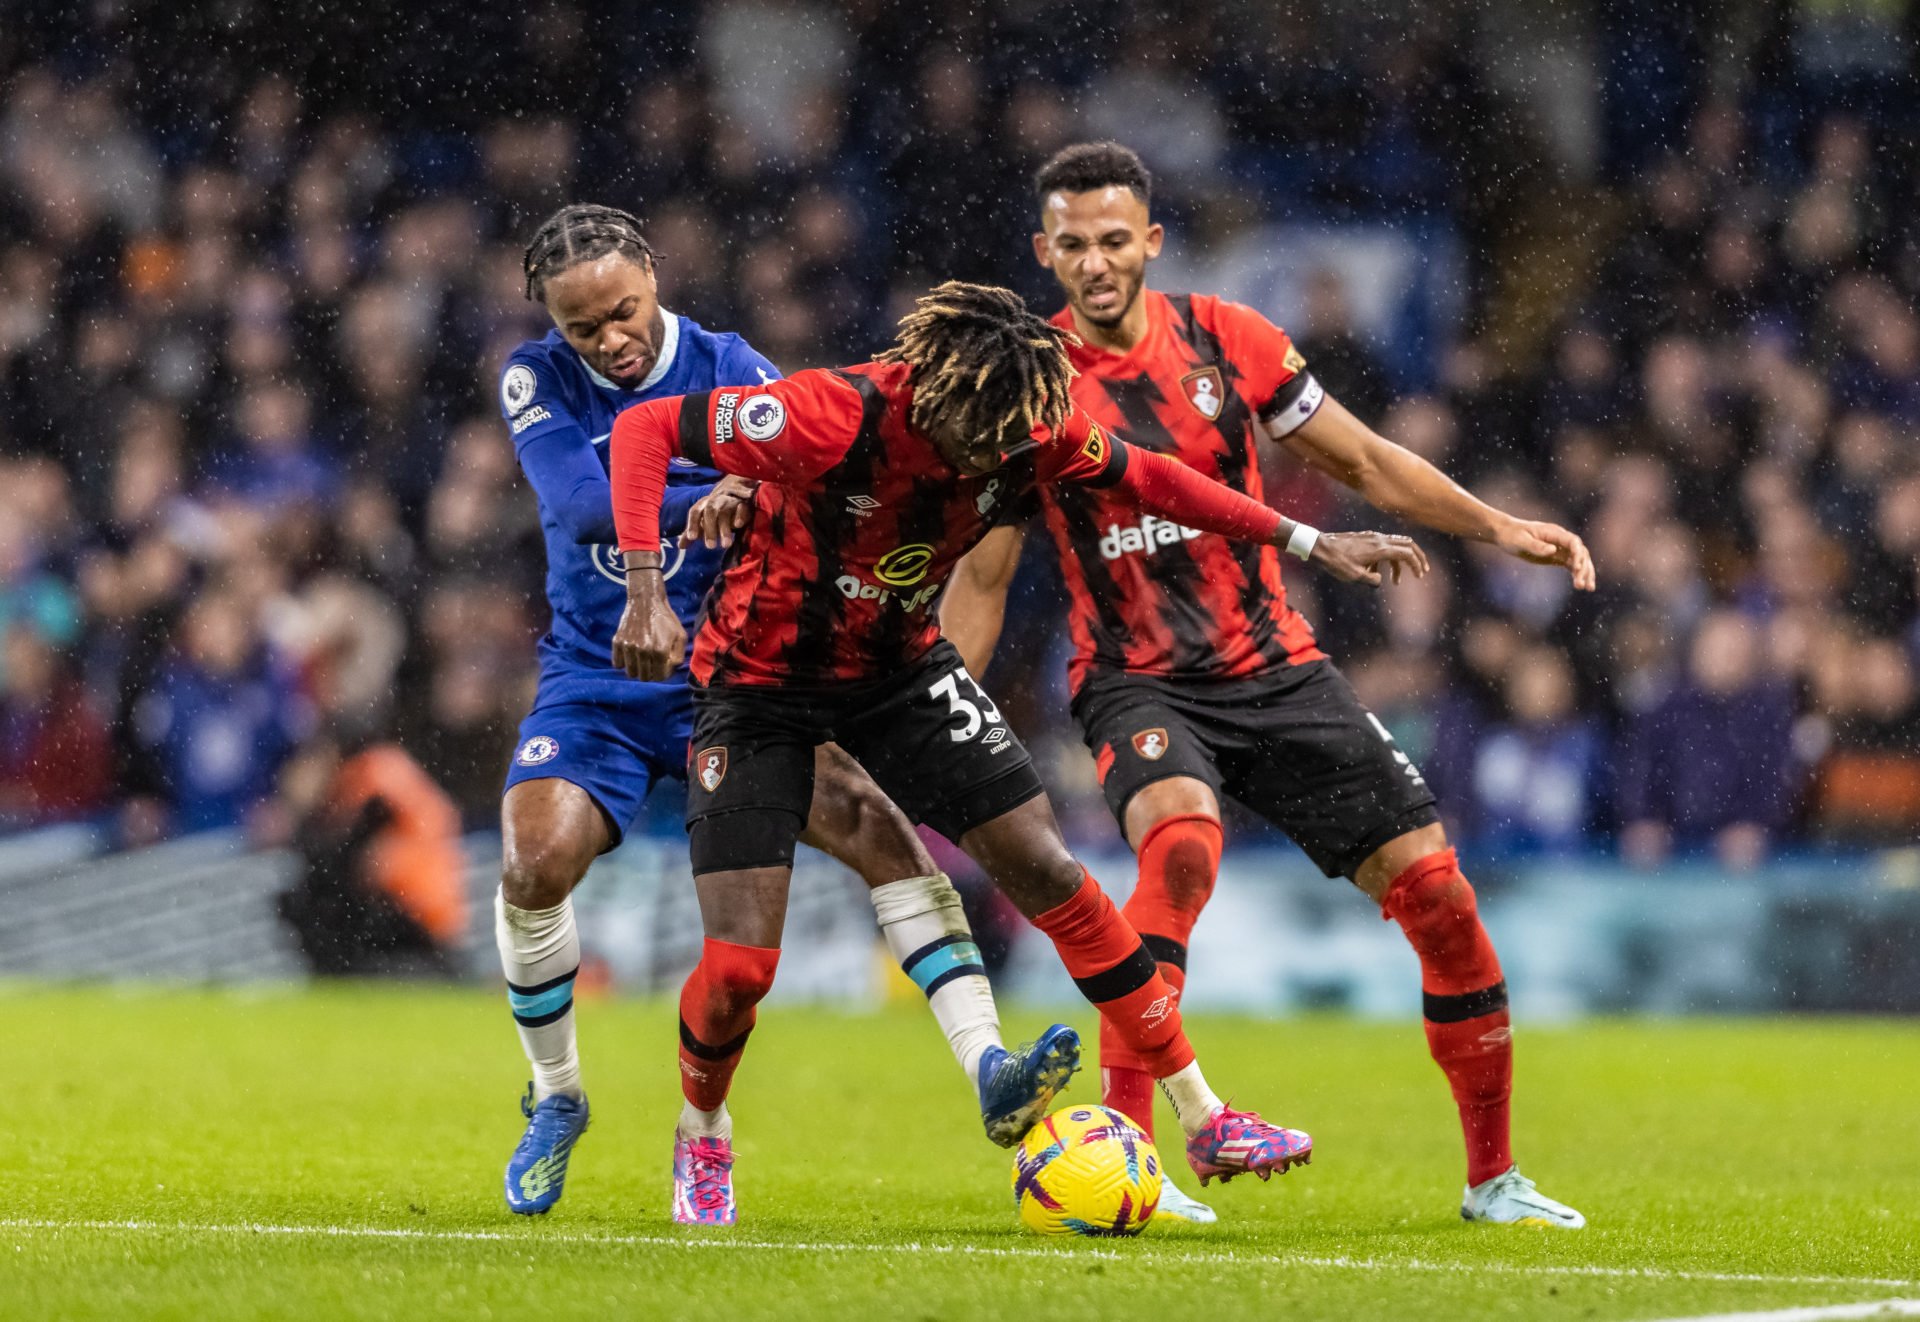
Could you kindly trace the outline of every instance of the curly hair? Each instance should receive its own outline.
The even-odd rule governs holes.
[[[1066,352],[1079,338],[1029,311],[1019,296],[1008,289],[949,280],[916,301],[915,309],[902,319],[895,344],[878,356],[880,361],[908,363],[914,391],[910,421],[923,432],[937,416],[969,435],[985,437],[1025,436],[1038,426],[1059,430],[1070,412],[1069,384],[1077,374]]]
[[[1035,195],[1042,204],[1054,192],[1078,193],[1113,187],[1129,188],[1143,204],[1151,204],[1152,176],[1136,152],[1118,142],[1103,141],[1074,144],[1063,148],[1042,165],[1032,178]]]

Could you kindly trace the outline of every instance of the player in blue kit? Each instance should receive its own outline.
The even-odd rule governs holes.
[[[541,226],[524,254],[528,297],[545,305],[557,329],[511,353],[500,379],[500,402],[522,466],[538,497],[547,552],[552,628],[539,644],[542,676],[506,779],[502,810],[503,876],[496,902],[496,932],[514,1017],[534,1076],[522,1105],[528,1125],[505,1170],[505,1199],[518,1214],[547,1212],[560,1198],[572,1148],[589,1123],[571,1006],[581,952],[570,895],[597,856],[618,844],[659,776],[686,777],[693,713],[684,667],[663,683],[637,683],[613,667],[610,646],[627,599],[625,567],[616,546],[606,446],[616,414],[641,401],[776,379],[778,370],[736,335],[713,333],[658,306],[653,253],[633,215],[610,207],[578,204],[560,209]],[[904,817],[850,757],[830,744],[818,750],[806,839],[864,877],[890,950],[922,990],[978,1096],[988,1136],[1009,1147],[1042,1115],[1079,1063],[1074,1030],[1056,1024],[1035,1043],[1011,1052],[1003,1048],[991,990],[957,895]],[[676,460],[661,510],[663,571],[671,605],[690,632],[734,531],[745,524],[754,496],[753,485]],[[686,1136],[730,1151],[730,1119],[696,1113]],[[701,1209],[675,1207],[676,1219],[697,1220]]]

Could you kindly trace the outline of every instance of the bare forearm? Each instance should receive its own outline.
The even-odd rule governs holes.
[[[1432,464],[1377,433],[1329,396],[1311,418],[1285,434],[1269,433],[1316,470],[1346,485],[1380,510],[1440,532],[1476,540],[1492,541],[1509,518],[1466,491]]]
[[[940,620],[942,633],[955,647],[969,673],[976,676],[984,675],[993,655],[1004,626],[1005,594],[962,591],[958,581],[950,589],[942,609]],[[963,598],[960,606],[953,605],[956,597]]]
[[[961,562],[940,603],[940,621],[943,633],[955,646],[970,674],[984,676],[1002,631],[1007,597],[1020,559],[1025,535],[1016,523],[994,528]]]
[[[1377,509],[1439,532],[1480,541],[1492,541],[1509,516],[1483,502],[1424,459],[1394,444],[1382,443],[1352,484],[1357,492]]]

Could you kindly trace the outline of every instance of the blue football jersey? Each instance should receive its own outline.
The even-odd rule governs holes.
[[[735,334],[712,334],[691,320],[663,310],[664,333],[657,363],[641,385],[628,391],[592,370],[556,329],[540,340],[523,343],[509,356],[500,380],[500,401],[521,465],[538,497],[548,562],[546,589],[553,616],[550,631],[539,643],[542,666],[540,701],[575,699],[643,703],[654,686],[631,680],[612,669],[611,643],[626,601],[625,569],[616,544],[608,476],[608,440],[616,414],[638,402],[734,385],[753,385],[779,378],[778,369]],[[663,550],[669,599],[689,633],[724,552],[699,545],[682,551],[674,542],[690,507],[720,476],[718,472],[675,458],[663,507]],[[685,684],[684,669],[667,683]]]

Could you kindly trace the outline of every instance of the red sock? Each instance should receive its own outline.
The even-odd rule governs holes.
[[[1221,823],[1207,814],[1182,814],[1161,819],[1144,835],[1138,851],[1139,879],[1122,912],[1156,960],[1160,974],[1173,990],[1176,1005],[1184,992],[1188,938],[1202,908],[1214,889],[1222,846]],[[1103,1104],[1130,1117],[1152,1138],[1155,1087],[1152,1074],[1104,1017],[1099,1040],[1102,1075]]]
[[[1182,1029],[1175,991],[1161,975],[1144,943],[1089,874],[1071,898],[1034,919],[1035,925],[1050,937],[1077,986],[1155,1079],[1169,1077],[1192,1063],[1195,1055]]]
[[[684,1096],[697,1110],[712,1111],[724,1102],[747,1039],[756,1021],[756,1005],[771,987],[780,953],[778,949],[747,946],[706,938],[701,959],[685,984],[680,999],[680,1066]]]
[[[1446,1075],[1458,1107],[1467,1153],[1469,1186],[1481,1183],[1512,1167],[1510,1120],[1512,1046],[1506,987],[1493,946],[1479,918],[1473,890],[1459,868],[1452,849],[1418,860],[1391,883],[1383,904],[1383,914],[1399,922],[1421,961],[1425,1026],[1431,1054]]]

